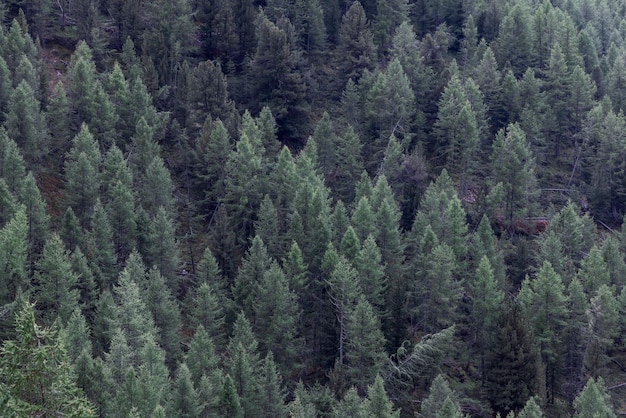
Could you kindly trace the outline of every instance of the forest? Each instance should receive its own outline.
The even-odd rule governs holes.
[[[626,171],[626,3],[618,0],[53,0],[5,0],[0,3],[0,416],[5,417],[314,417],[536,418],[541,417],[608,418],[626,414]]]

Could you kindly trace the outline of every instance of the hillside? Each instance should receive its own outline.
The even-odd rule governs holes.
[[[517,1],[429,0],[150,0],[7,0],[0,5],[0,409],[8,416],[191,417],[590,417],[591,411],[609,417],[626,414],[626,171],[626,7],[618,0]]]

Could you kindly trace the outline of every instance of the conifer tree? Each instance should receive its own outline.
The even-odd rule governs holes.
[[[537,403],[538,399],[535,395],[534,397],[529,398],[524,407],[517,415],[518,418],[543,418],[544,416],[543,412],[539,404]]]
[[[150,221],[148,233],[144,238],[146,245],[145,259],[147,265],[156,267],[161,275],[165,278],[168,286],[175,294],[181,291],[177,274],[179,270],[180,262],[180,256],[175,234],[175,226],[172,219],[163,206],[159,206],[155,215]]]
[[[252,233],[254,216],[257,211],[262,199],[265,179],[262,173],[262,156],[257,154],[252,144],[256,139],[243,134],[237,143],[237,150],[231,153],[226,164],[226,201],[231,215],[236,221],[236,230],[240,243],[244,243]]]
[[[484,377],[485,359],[485,352],[489,346],[490,339],[497,321],[497,316],[501,313],[504,296],[502,289],[502,284],[498,282],[494,276],[494,272],[487,257],[483,256],[480,261],[475,274],[475,280],[470,286],[473,296],[471,317],[473,321],[475,336],[478,346],[481,363],[481,372]]]
[[[75,382],[69,358],[59,335],[54,329],[40,327],[35,321],[33,304],[26,303],[16,316],[16,338],[12,340],[5,340],[1,349],[0,366],[0,381],[2,385],[5,412],[11,416],[40,415],[62,415],[86,417],[96,417],[95,411]]]
[[[367,416],[365,410],[365,406],[362,399],[357,392],[355,387],[351,387],[344,395],[342,399],[337,403],[333,409],[333,417],[339,418],[340,417],[363,418]]]
[[[498,320],[491,350],[488,351],[486,362],[487,367],[486,372],[485,390],[486,396],[494,409],[503,414],[522,409],[527,399],[534,394],[537,378],[537,363],[538,359],[534,348],[530,332],[519,307],[514,305],[503,307],[503,313]]]
[[[342,367],[346,361],[344,357],[347,347],[347,331],[350,316],[359,300],[361,292],[356,272],[349,261],[343,257],[339,257],[336,264],[331,269],[332,273],[330,279],[330,296],[332,304],[335,308],[337,320],[339,328],[338,353],[337,362]]]
[[[225,166],[231,152],[230,138],[227,130],[222,121],[218,120],[214,122],[207,118],[205,121],[202,129],[198,135],[194,151],[194,159],[195,169],[193,173],[195,177],[193,181],[195,187],[200,188],[205,207],[212,210],[216,208],[225,193]]]
[[[99,193],[100,185],[99,170],[101,162],[101,156],[99,147],[93,136],[90,132],[88,126],[83,123],[79,132],[74,138],[72,147],[68,153],[65,161],[66,193],[68,202],[79,219],[83,230],[87,229],[90,224],[95,204]]]
[[[69,150],[68,145],[71,137],[70,124],[70,107],[66,92],[63,83],[59,81],[56,83],[48,103],[46,115],[47,123],[50,133],[50,152],[56,159],[57,164],[61,164],[61,157]],[[2,64],[0,60],[0,69]]]
[[[211,337],[202,325],[198,325],[192,340],[189,345],[189,350],[186,355],[185,362],[189,368],[194,386],[200,388],[203,377],[207,377],[212,380],[216,378],[219,371],[218,364],[219,360],[216,354],[216,348]],[[211,381],[211,383],[217,383],[217,381]]]
[[[253,333],[250,323],[244,314],[240,313],[237,318],[233,327],[233,333],[227,347],[227,353],[228,357],[225,362],[227,377],[232,375],[232,381],[240,400],[243,416],[256,416],[261,414],[259,377],[261,375],[256,373],[261,367],[261,362],[257,351],[258,343]]]
[[[559,385],[558,374],[563,347],[561,338],[554,336],[561,335],[566,324],[567,312],[567,301],[563,284],[561,277],[555,272],[549,262],[544,262],[534,280],[526,279],[523,284],[518,297],[531,324],[545,368],[546,377],[547,399],[552,399]]]
[[[0,267],[1,271],[0,300],[0,304],[4,306],[14,300],[20,290],[19,289],[25,290],[27,286],[27,234],[28,228],[26,215],[23,205],[16,212],[10,220],[4,225],[0,231]]]
[[[474,161],[480,140],[478,128],[477,116],[466,94],[458,76],[453,75],[443,92],[439,104],[439,109],[435,126],[435,135],[438,140],[435,149],[441,150],[441,159],[440,164],[448,169],[452,175],[464,178],[473,173],[473,168],[470,164]]]
[[[170,405],[170,413],[175,416],[189,418],[194,417],[198,417],[202,407],[197,393],[193,385],[189,369],[185,363],[181,363],[177,370],[176,377],[173,383]]]
[[[365,404],[366,416],[380,418],[396,418],[400,416],[400,410],[394,410],[393,405],[386,392],[384,386],[384,382],[381,376],[377,375],[373,383],[368,385],[367,398]]]
[[[24,157],[32,166],[34,170],[47,153],[48,149],[48,131],[44,115],[40,107],[40,101],[36,98],[36,94],[30,85],[22,80],[12,92],[7,106],[8,110],[4,126],[6,127],[8,135],[14,139],[19,146]]]
[[[584,361],[585,370],[593,371],[593,374],[600,375],[606,368],[607,363],[610,361],[606,351],[614,344],[614,339],[617,335],[619,316],[619,308],[613,289],[603,283],[598,289],[594,296],[591,298],[587,312],[588,323],[587,328],[587,337]]]
[[[512,226],[514,219],[522,219],[532,213],[538,192],[537,180],[535,176],[535,163],[532,152],[527,141],[526,136],[518,124],[512,124],[507,127],[506,131],[499,131],[494,142],[491,158],[493,170],[492,175],[494,185],[502,181],[504,189],[503,213],[508,227]]]
[[[187,95],[185,99],[186,109],[186,122],[185,126],[189,134],[193,136],[200,132],[206,119],[217,120],[221,121],[231,130],[234,128],[237,121],[237,117],[234,103],[229,96],[227,81],[226,77],[219,62],[205,61],[200,63],[188,73],[186,82],[188,86]]]
[[[386,360],[385,345],[385,339],[381,330],[380,320],[371,305],[361,294],[356,304],[348,314],[345,332],[346,344],[345,355],[347,383],[356,386],[357,390],[363,393],[374,377],[381,372]],[[372,416],[377,416],[376,407],[371,412]],[[373,401],[370,397],[370,402],[376,402],[380,400]]]
[[[389,138],[393,135],[404,145],[408,148],[412,138],[412,125],[415,112],[414,101],[415,95],[399,60],[394,57],[384,72],[377,72],[373,83],[367,92],[365,105],[367,112],[367,116],[373,126],[375,141],[366,145],[364,151],[366,164],[366,168],[373,172],[382,161],[383,154]]]
[[[1,161],[0,172],[10,192],[17,195],[22,187],[24,179],[26,176],[26,168],[24,159],[20,150],[14,138],[9,137],[9,136],[4,128],[0,128],[0,149]]]
[[[616,417],[616,415],[611,404],[610,398],[603,380],[599,377],[596,381],[591,377],[574,402],[575,413],[574,418],[581,418],[587,416],[594,416],[610,418]]]
[[[294,29],[288,19],[279,20],[277,25],[271,22],[264,14],[260,14],[256,26],[257,47],[250,65],[252,82],[254,86],[254,94],[256,98],[254,105],[260,109],[264,106],[268,106],[276,119],[281,134],[295,139],[301,136],[300,125],[307,124],[305,108],[306,87],[298,66],[298,55],[292,34]]]
[[[356,204],[351,217],[351,223],[357,235],[358,239],[362,242],[370,235],[376,236],[378,231],[377,230],[375,222],[376,222],[374,213],[373,213],[370,201],[367,197],[361,197]]]
[[[263,274],[253,301],[254,323],[261,349],[265,352],[272,352],[281,371],[286,375],[289,370],[294,371],[298,368],[296,358],[300,344],[296,335],[296,328],[299,318],[300,310],[296,296],[289,288],[287,278],[278,264],[274,260]]]
[[[274,362],[271,350],[263,360],[262,371],[262,375],[260,383],[260,393],[261,405],[264,416],[270,417],[287,418],[288,412],[285,402],[286,391],[283,387],[282,378]]]
[[[227,416],[235,418],[244,418],[244,413],[238,393],[232,378],[227,374],[224,380],[224,384],[218,401],[217,412],[222,416]]]
[[[100,289],[111,289],[114,278],[117,273],[116,269],[117,257],[114,246],[113,233],[108,215],[99,199],[97,199],[94,208],[94,213],[92,221],[92,229],[88,235],[90,255],[92,267],[97,278]]]
[[[342,87],[349,78],[355,81],[359,80],[364,70],[373,68],[377,53],[368,19],[361,3],[355,1],[351,5],[342,18],[338,34],[338,44],[336,52],[339,69],[338,70],[338,81]]]
[[[45,323],[50,324],[58,317],[62,324],[66,324],[74,310],[78,305],[79,295],[77,288],[78,277],[72,270],[69,254],[59,236],[55,234],[48,239],[43,250],[42,256],[37,263],[36,286],[36,297]]]
[[[422,400],[421,407],[421,417],[437,417],[437,415],[443,408],[446,403],[451,403],[458,408],[458,401],[456,393],[451,389],[445,376],[439,373],[432,382],[429,391],[428,396]]]

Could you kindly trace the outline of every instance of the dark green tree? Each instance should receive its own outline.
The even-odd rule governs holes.
[[[26,160],[36,168],[48,151],[48,131],[44,114],[41,109],[41,105],[32,87],[22,80],[12,92],[7,105],[8,112],[6,113],[4,126],[6,127],[8,135],[18,144]]]
[[[173,383],[170,405],[170,413],[176,416],[188,418],[194,417],[198,417],[202,407],[201,402],[194,387],[189,369],[185,363],[181,363],[178,368],[175,379]]]
[[[240,313],[235,322],[233,328],[233,333],[227,347],[227,358],[225,361],[225,368],[228,375],[232,375],[232,382],[233,382],[240,400],[243,416],[257,416],[261,414],[260,393],[260,385],[259,385],[261,365],[261,361],[257,350],[258,344],[251,327],[250,323],[244,314]]]
[[[42,255],[36,266],[37,272],[35,278],[36,284],[36,297],[41,314],[45,324],[51,324],[58,317],[62,324],[66,324],[75,308],[78,307],[79,293],[77,289],[78,278],[72,269],[69,254],[59,236],[55,234],[48,239],[44,247]]]
[[[519,306],[503,306],[503,314],[499,317],[494,335],[494,339],[486,358],[485,393],[487,398],[494,409],[503,414],[522,409],[527,399],[534,394],[537,380],[537,364],[539,360],[535,351],[530,331]]]
[[[348,80],[358,81],[363,73],[366,69],[370,70],[374,68],[377,52],[374,40],[366,14],[361,3],[356,1],[351,4],[349,8],[343,16],[338,34],[338,44],[335,52],[338,68],[337,80],[339,84],[338,88],[343,88]]]
[[[26,214],[23,205],[16,212],[10,220],[5,224],[0,231],[0,267],[1,271],[0,302],[3,306],[15,300],[19,292],[27,289],[27,252],[28,248],[27,243],[27,235],[28,227]]]
[[[250,66],[250,75],[254,88],[254,97],[253,108],[257,107],[260,111],[263,106],[269,106],[276,120],[281,138],[300,139],[303,135],[303,128],[308,123],[305,102],[307,95],[307,88],[298,65],[299,58],[293,35],[294,29],[288,19],[280,20],[277,25],[271,22],[265,15],[261,14],[256,26],[257,47]]]
[[[532,152],[527,141],[526,136],[518,124],[508,125],[506,130],[499,131],[494,142],[491,158],[492,166],[492,180],[494,185],[501,183],[503,188],[502,215],[511,234],[515,232],[512,228],[515,220],[524,218],[533,214],[539,190],[535,173],[535,163]]]
[[[365,403],[365,409],[367,416],[378,418],[399,418],[400,414],[400,410],[394,410],[394,406],[389,398],[384,386],[384,382],[381,376],[377,375],[372,384],[368,385],[367,395],[367,399]]]
[[[263,274],[254,296],[253,305],[255,334],[258,338],[261,351],[267,353],[272,352],[277,364],[283,374],[287,375],[289,371],[293,372],[298,369],[297,359],[299,348],[301,344],[296,334],[300,311],[296,295],[289,288],[289,282],[281,268],[276,262],[272,262]]]
[[[96,200],[99,194],[100,185],[99,170],[101,163],[101,156],[99,147],[93,136],[90,132],[88,126],[83,123],[79,132],[74,138],[72,147],[68,153],[65,160],[66,196],[69,204],[80,221],[82,229],[85,231],[90,224]]]

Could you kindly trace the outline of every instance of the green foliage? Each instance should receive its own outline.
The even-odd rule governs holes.
[[[591,378],[589,380],[574,402],[574,407],[576,411],[574,417],[579,418],[587,416],[611,418],[617,416],[616,415],[611,404],[609,395],[606,391],[605,383],[600,377],[597,381]]]
[[[27,303],[16,315],[16,340],[5,340],[2,346],[0,361],[0,378],[2,382],[3,394],[9,412],[18,416],[25,414],[30,415],[61,415],[75,417],[96,417],[95,411],[76,385],[67,353],[57,331],[53,328],[42,328],[35,321],[33,304]]]

